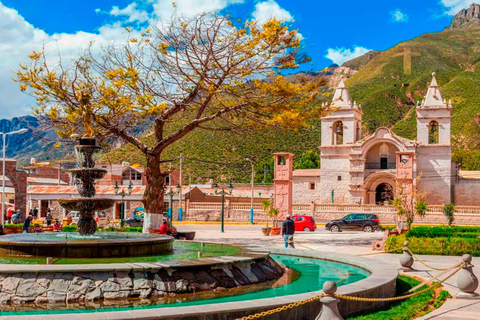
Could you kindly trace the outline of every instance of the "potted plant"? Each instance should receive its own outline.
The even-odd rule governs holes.
[[[273,220],[273,227],[270,234],[273,235],[279,235],[281,231],[281,229],[282,228],[278,227],[278,221],[277,216],[278,218],[279,209],[277,208],[271,207],[269,211],[269,216],[271,216]]]
[[[268,200],[263,200],[261,206],[262,204],[262,211],[265,213],[266,217],[266,227],[262,228],[262,233],[263,231],[264,236],[269,236],[272,228],[270,227],[269,226],[269,212],[271,208],[272,204],[272,202],[271,201],[267,199]]]

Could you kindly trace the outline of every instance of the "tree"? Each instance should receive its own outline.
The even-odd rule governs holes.
[[[448,225],[450,226],[453,224],[454,220],[454,213],[457,211],[454,203],[449,203],[451,204],[445,204],[442,208],[442,210],[446,217],[448,221]]]
[[[397,182],[397,187],[395,197],[392,201],[392,205],[397,209],[397,215],[401,217],[405,217],[406,223],[409,231],[413,223],[416,215],[423,217],[428,210],[428,205],[423,195],[418,192],[417,184],[420,179],[420,175],[411,183]]]
[[[266,226],[268,229],[269,225],[269,213],[272,206],[272,202],[270,200],[266,199],[264,200],[263,200],[261,204],[262,208],[262,211],[266,214],[267,220]]]
[[[295,169],[318,169],[320,166],[320,160],[319,153],[313,150],[309,150],[305,152],[304,152],[298,162],[295,163],[294,168]]]
[[[292,69],[309,60],[303,53],[298,32],[274,19],[259,26],[253,21],[241,23],[215,13],[205,13],[189,19],[175,17],[168,23],[162,23],[147,29],[138,37],[131,36],[124,45],[111,44],[103,48],[100,54],[95,54],[90,50],[68,66],[48,61],[46,52],[34,52],[29,56],[30,64],[20,66],[16,79],[22,91],[27,91],[36,98],[35,114],[43,117],[56,127],[60,136],[67,137],[74,133],[83,133],[88,122],[92,122],[91,134],[103,139],[120,138],[142,152],[146,158],[146,188],[143,200],[146,212],[143,230],[160,227],[163,210],[163,180],[170,172],[159,169],[166,160],[161,158],[164,150],[195,130],[229,130],[250,126],[280,125],[293,128],[306,124],[307,119],[320,117],[324,110],[319,101],[320,89],[325,83],[324,79],[318,78],[296,77],[294,82],[279,74],[283,69]],[[151,124],[150,134],[154,137],[152,144],[146,144],[135,135],[135,129],[142,125]]]

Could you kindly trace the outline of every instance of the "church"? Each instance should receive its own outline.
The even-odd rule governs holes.
[[[480,180],[463,178],[452,160],[452,150],[450,137],[452,104],[443,98],[434,73],[424,100],[416,105],[416,123],[417,137],[414,141],[397,135],[389,128],[381,127],[369,135],[362,134],[362,108],[351,97],[342,78],[335,90],[331,105],[332,112],[321,118],[320,169],[294,170],[292,174],[293,203],[376,204],[384,204],[393,199],[397,188],[414,188],[431,205],[441,205],[453,202],[462,205],[474,205],[480,194]]]

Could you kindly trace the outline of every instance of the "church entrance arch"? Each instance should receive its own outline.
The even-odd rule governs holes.
[[[375,203],[380,205],[384,204],[388,204],[389,202],[393,200],[394,196],[393,192],[393,188],[390,184],[386,183],[381,183],[376,187],[375,192]]]

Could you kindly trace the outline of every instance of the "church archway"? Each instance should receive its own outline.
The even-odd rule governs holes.
[[[381,183],[376,187],[375,192],[375,203],[380,205],[389,203],[394,197],[393,188],[390,184],[386,183]]]

